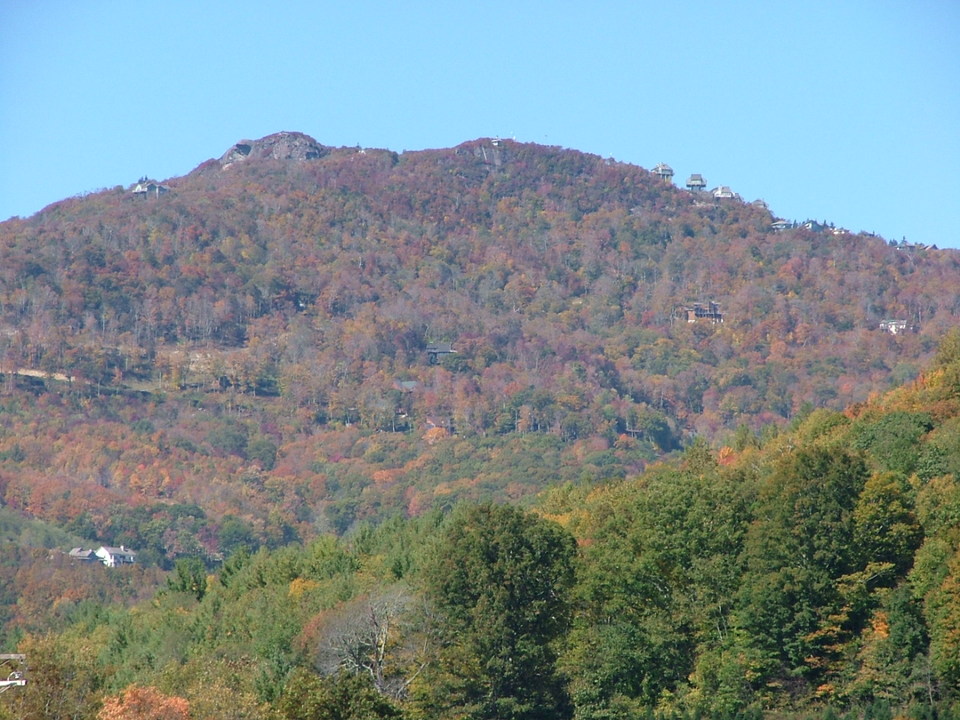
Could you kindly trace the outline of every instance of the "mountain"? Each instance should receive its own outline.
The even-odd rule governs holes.
[[[739,433],[771,433],[816,406],[839,409],[915,376],[960,313],[960,254],[848,233],[826,223],[782,224],[764,204],[683,189],[642,168],[566,149],[482,138],[453,148],[412,152],[327,147],[298,132],[239,142],[183,177],[142,182],[56,203],[30,218],[0,222],[0,496],[9,507],[94,539],[136,547],[161,565],[187,554],[219,555],[241,546],[274,546],[397,514],[414,515],[466,499],[525,499],[553,483],[602,481],[635,475],[652,461],[701,437],[719,444]]]

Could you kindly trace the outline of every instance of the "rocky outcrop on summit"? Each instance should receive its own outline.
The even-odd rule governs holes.
[[[252,158],[304,161],[321,158],[328,153],[329,149],[319,144],[312,138],[302,133],[294,132],[279,132],[257,140],[242,140],[230,148],[219,160],[221,167],[225,167]]]

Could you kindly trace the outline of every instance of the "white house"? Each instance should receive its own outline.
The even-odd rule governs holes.
[[[880,324],[880,329],[894,335],[901,334],[907,332],[915,332],[916,328],[910,325],[906,320],[896,319],[885,319]]]
[[[717,199],[739,199],[739,195],[733,191],[730,187],[721,185],[716,188],[712,191],[713,197]]]
[[[131,192],[135,195],[146,196],[150,194],[157,196],[168,192],[169,188],[153,181],[142,178],[135,186]]]
[[[95,555],[108,567],[115,567],[127,564],[135,563],[136,553],[127,549],[123,546],[119,547],[102,546],[95,551]]]

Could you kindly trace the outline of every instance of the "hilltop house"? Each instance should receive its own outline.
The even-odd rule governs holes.
[[[698,173],[695,173],[690,175],[686,183],[686,187],[692,192],[701,192],[706,186],[706,182],[702,175]]]
[[[655,174],[663,180],[667,182],[672,182],[672,178],[674,174],[673,169],[668,165],[661,162],[653,169],[653,173]]]
[[[716,199],[739,199],[739,197],[730,187],[721,185],[716,188],[712,191],[713,197]]]
[[[144,177],[140,179],[131,192],[136,195],[145,197],[150,194],[157,196],[168,192],[169,188],[158,183],[150,180]]]

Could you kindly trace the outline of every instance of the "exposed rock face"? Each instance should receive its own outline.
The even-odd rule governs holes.
[[[231,147],[219,160],[221,167],[226,167],[234,163],[254,158],[303,161],[320,158],[328,153],[329,149],[319,144],[312,138],[302,133],[294,132],[279,132],[257,140],[244,140]]]

